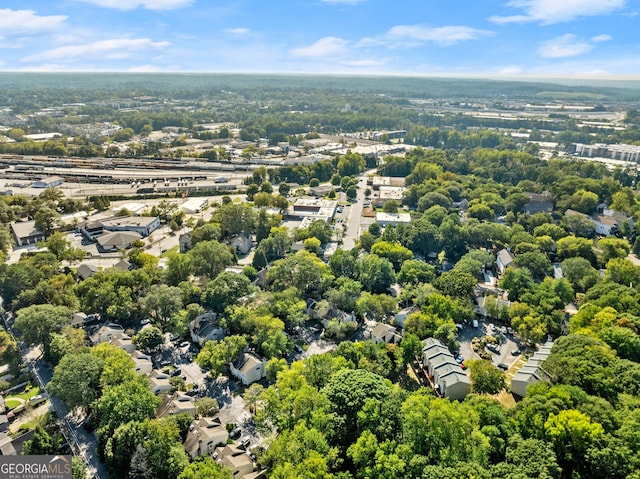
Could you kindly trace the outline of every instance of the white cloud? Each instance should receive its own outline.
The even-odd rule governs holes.
[[[81,2],[87,3],[106,8],[111,8],[121,10],[132,10],[141,7],[150,10],[171,10],[183,8],[191,5],[194,0],[77,0]]]
[[[358,67],[363,68],[370,67],[374,67],[381,66],[387,63],[391,59],[385,58],[381,59],[361,59],[357,60],[341,61],[340,64],[347,66]]]
[[[113,39],[97,41],[89,44],[70,45],[56,48],[38,53],[26,57],[21,60],[27,62],[38,61],[61,60],[80,57],[107,59],[120,59],[130,57],[134,51],[162,48],[171,45],[169,42],[154,42],[147,38],[140,38],[136,39]]]
[[[577,40],[575,35],[570,34],[566,34],[561,36],[541,43],[538,49],[538,53],[545,58],[560,58],[571,57],[587,53],[592,50],[593,45],[583,42]]]
[[[422,42],[433,42],[442,45],[451,45],[465,41],[473,40],[493,34],[491,32],[464,26],[457,26],[429,27],[418,25],[398,25],[393,27],[387,32],[386,36],[397,39],[405,39],[414,40]]]
[[[539,22],[543,24],[550,24],[572,20],[578,17],[608,14],[625,7],[625,0],[512,0],[507,3],[507,6],[524,10],[524,14],[508,16],[494,16],[490,17],[491,21],[501,24],[508,23]]]
[[[348,42],[346,40],[336,37],[331,36],[322,38],[311,45],[305,47],[301,47],[290,50],[290,54],[295,57],[306,57],[315,58],[335,56],[340,56],[347,53],[347,46]]]
[[[224,32],[229,33],[236,35],[245,35],[249,33],[250,33],[250,29],[241,27],[237,27],[239,28],[228,28],[224,30]]]
[[[40,16],[35,12],[31,10],[22,10],[0,9],[0,31],[3,35],[20,34],[34,34],[54,31],[63,27],[65,22],[68,17],[64,15],[60,15]]]
[[[614,38],[610,35],[606,34],[601,34],[603,35],[598,35],[591,38],[591,41],[597,43],[599,43],[609,41],[613,39]]]

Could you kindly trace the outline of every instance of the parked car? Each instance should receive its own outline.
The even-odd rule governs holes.
[[[486,346],[488,350],[496,354],[500,353],[500,351],[498,347],[496,345],[492,344],[489,344]]]
[[[455,359],[458,364],[462,364],[464,361],[464,357],[461,355],[457,355],[455,358]]]
[[[180,343],[179,346],[181,348],[189,347],[191,343],[188,341],[184,341]]]
[[[181,376],[182,373],[181,368],[176,368],[171,374],[172,378],[173,377]]]
[[[239,438],[242,432],[241,428],[238,427],[238,428],[233,429],[229,434],[229,438],[234,439]]]
[[[44,394],[39,394],[29,398],[28,403],[33,406],[40,404],[46,401],[49,397],[48,395],[43,393]]]
[[[511,351],[511,355],[516,356],[520,355],[521,351],[519,349],[515,349]]]
[[[239,447],[245,449],[250,445],[250,438],[249,436],[245,436],[241,438],[239,442]]]
[[[509,368],[509,366],[503,363],[498,363],[497,366],[500,369],[504,371],[507,371]]]

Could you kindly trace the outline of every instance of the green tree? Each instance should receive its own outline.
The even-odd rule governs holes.
[[[68,354],[62,358],[56,367],[51,381],[47,386],[50,393],[61,398],[67,405],[71,409],[78,407],[83,408],[89,408],[94,401],[100,397],[101,389],[100,381],[104,366],[104,360],[89,353],[79,353],[77,354]]]
[[[510,301],[515,301],[520,298],[521,295],[533,288],[534,284],[533,278],[530,271],[525,268],[516,268],[508,267],[499,283],[499,287],[508,291],[508,297]]]
[[[174,254],[169,256],[166,271],[166,277],[167,281],[170,286],[176,286],[184,281],[188,281],[191,275],[195,270],[194,264],[191,256],[186,254]]]
[[[358,280],[362,285],[365,290],[374,293],[381,293],[386,292],[391,285],[395,282],[395,275],[392,263],[387,259],[374,254],[368,254],[360,257],[357,261],[357,268],[359,272]]]
[[[58,226],[60,219],[60,214],[53,208],[46,206],[41,206],[35,213],[33,217],[35,224],[35,228],[40,231],[46,236],[48,236],[52,234]]]
[[[154,416],[160,401],[151,391],[145,379],[141,377],[135,377],[130,380],[120,384],[105,387],[102,395],[96,404],[96,409],[99,419],[99,426],[98,433],[102,441],[106,441],[120,425],[133,421],[143,421]]]
[[[232,479],[231,470],[220,465],[207,456],[201,456],[195,461],[185,467],[185,468],[178,477],[178,479]]]
[[[395,271],[399,271],[404,262],[413,259],[413,253],[407,248],[397,243],[393,243],[385,241],[379,241],[374,244],[371,249],[371,253],[383,258],[387,258],[393,264]]]
[[[151,351],[155,349],[159,346],[164,343],[164,338],[161,330],[154,326],[147,326],[141,330],[138,334],[133,337],[133,341],[135,345],[144,351]]]
[[[229,246],[220,243],[216,241],[204,241],[197,244],[187,253],[192,259],[194,267],[194,273],[212,280],[227,267],[234,263],[235,258]]]
[[[469,369],[472,386],[474,392],[482,394],[496,394],[506,387],[505,377],[502,371],[492,365],[491,361],[481,360],[468,360],[466,363]]]
[[[153,285],[149,288],[148,292],[144,297],[140,298],[139,303],[141,310],[163,326],[166,325],[173,315],[177,313],[183,307],[182,296],[182,292],[179,287],[169,286],[164,285]]]
[[[212,417],[219,412],[219,406],[218,401],[214,398],[205,396],[200,398],[196,399],[195,404],[196,410],[196,414],[201,417]]]
[[[54,306],[46,304],[44,305],[34,305],[18,310],[16,314],[15,327],[21,334],[27,344],[42,345],[46,355],[48,355],[52,332],[60,332],[64,327],[70,323],[71,313],[69,309],[63,306]]]
[[[354,440],[357,426],[358,413],[364,406],[368,399],[383,399],[391,393],[390,385],[381,376],[361,369],[352,370],[344,369],[333,375],[323,390],[331,406],[331,410],[335,416],[335,420],[331,437],[333,444],[347,446]]]
[[[364,158],[360,154],[348,152],[348,153],[339,159],[337,167],[339,173],[342,177],[347,176],[356,175],[361,172],[365,170],[366,164]]]
[[[435,278],[435,268],[431,265],[423,261],[415,260],[408,260],[403,263],[397,276],[398,282],[404,285],[413,285],[421,283],[431,283]]]
[[[235,359],[246,346],[246,340],[244,336],[234,335],[226,337],[219,341],[207,341],[196,357],[196,361],[201,368],[206,369],[210,369],[212,374],[216,377],[221,376],[230,362]]]
[[[203,293],[202,300],[203,305],[217,312],[222,313],[230,305],[235,304],[238,299],[248,295],[252,290],[251,282],[245,275],[224,271],[207,284]]]
[[[457,271],[449,271],[444,273],[433,282],[434,286],[447,295],[454,297],[464,298],[470,296],[477,283],[476,277],[468,273]]]
[[[572,287],[578,292],[584,293],[596,283],[598,279],[598,272],[587,259],[579,257],[572,258],[568,258],[561,263],[562,270],[565,278],[570,282]]]

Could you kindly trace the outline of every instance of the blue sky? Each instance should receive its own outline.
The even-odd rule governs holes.
[[[21,0],[0,2],[0,70],[17,71],[260,72],[447,75],[640,78],[640,0],[329,0]]]

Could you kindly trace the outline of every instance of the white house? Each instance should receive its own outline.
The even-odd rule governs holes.
[[[184,443],[184,447],[187,453],[193,458],[212,454],[217,446],[226,444],[228,433],[226,427],[221,422],[219,418],[202,418],[193,421],[190,426]]]
[[[164,392],[169,392],[173,390],[173,386],[170,384],[170,378],[167,374],[156,371],[152,371],[151,377],[149,379],[149,383],[151,391],[156,395],[158,395]]]
[[[505,270],[512,264],[514,260],[514,256],[507,249],[503,249],[498,252],[497,257],[496,263],[500,274],[504,274]]]
[[[371,339],[377,344],[381,343],[392,344],[399,344],[403,337],[396,331],[395,327],[388,324],[378,323],[374,328],[371,333]]]
[[[248,385],[260,380],[265,377],[266,373],[265,368],[265,360],[252,353],[241,353],[230,365],[231,374],[238,379],[245,385]]]
[[[522,397],[526,396],[527,387],[531,384],[543,380],[549,381],[549,378],[542,366],[544,362],[550,354],[553,343],[547,342],[539,348],[524,366],[513,376],[511,383],[511,392],[516,395]]]

